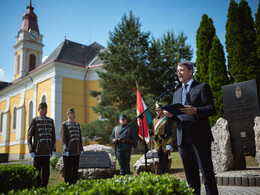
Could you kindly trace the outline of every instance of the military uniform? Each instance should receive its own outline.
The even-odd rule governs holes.
[[[60,133],[60,137],[62,145],[63,151],[64,172],[64,177],[65,183],[69,182],[69,185],[74,184],[77,182],[78,176],[78,171],[80,154],[84,153],[83,152],[82,138],[81,135],[80,124],[74,121],[69,120],[65,121],[61,124]],[[70,108],[67,112],[68,115],[71,112],[75,113],[74,109]]]
[[[110,137],[112,142],[113,143],[114,143],[113,140],[115,139],[117,140],[115,144],[117,159],[118,157],[118,161],[120,168],[120,174],[123,175],[130,174],[130,165],[131,153],[131,149],[132,147],[136,148],[137,146],[137,141],[135,132],[133,128],[131,127],[129,127],[122,132],[124,133],[121,133],[125,126],[126,128],[127,124],[123,125],[119,124],[121,125],[114,127],[112,133]],[[125,119],[127,119],[125,115],[120,115],[120,120]]]
[[[37,171],[39,171],[39,175],[37,177],[37,186],[40,187],[44,187],[46,188],[48,183],[50,171],[49,166],[50,168],[50,156],[52,156],[56,151],[56,143],[55,128],[53,119],[52,119],[48,117],[44,116],[40,116],[33,118],[30,124],[28,131],[27,139],[29,151],[32,156],[34,159],[34,166]],[[39,104],[38,109],[45,108],[47,109],[47,104],[43,102]],[[42,171],[42,176],[41,174]]]
[[[161,113],[161,115],[153,119],[153,128],[152,126],[153,131],[155,144],[155,148],[157,152],[159,158],[159,162],[160,174],[163,174],[168,172],[169,162],[169,157],[168,159],[169,151],[165,149],[167,145],[171,145],[172,143],[172,124],[171,120],[167,117],[163,115],[163,113]],[[156,104],[156,110],[161,110],[161,104]]]

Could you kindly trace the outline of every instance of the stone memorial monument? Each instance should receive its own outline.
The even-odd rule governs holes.
[[[159,158],[157,153],[155,149],[151,150],[150,150],[146,153],[147,161],[147,171],[149,172],[153,172],[153,173],[157,172],[157,174],[160,174],[159,163]],[[141,172],[145,172],[146,171],[145,166],[145,159],[144,154],[140,159],[136,161],[136,162],[133,166],[135,170],[135,173],[138,174]],[[169,165],[168,169],[170,170],[170,169],[172,162],[172,158],[173,157],[169,156]],[[153,157],[152,155],[153,153]],[[156,172],[155,170],[156,168]]]
[[[79,168],[78,173],[79,178],[86,179],[92,179],[90,178],[96,179],[107,178],[112,177],[116,168],[116,163],[115,154],[113,148],[106,146],[97,144],[93,144],[93,145],[84,146],[83,149],[84,149],[84,153],[80,156]],[[56,170],[59,171],[62,176],[63,176],[63,158],[61,157],[57,163],[56,166]]]
[[[246,168],[245,155],[243,154],[248,153],[255,154],[255,137],[253,128],[254,126],[254,121],[255,117],[259,115],[259,100],[257,87],[256,80],[250,80],[248,81],[242,82],[224,86],[222,86],[223,103],[225,119],[228,121],[228,128],[230,132],[232,152],[234,153],[235,159],[235,165],[234,169],[242,170]]]

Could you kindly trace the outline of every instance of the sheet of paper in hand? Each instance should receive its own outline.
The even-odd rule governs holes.
[[[172,104],[164,106],[162,106],[162,109],[167,111],[175,115],[178,115],[185,114],[181,112],[180,109],[180,108],[184,108],[184,106],[180,103],[175,103],[177,104]]]

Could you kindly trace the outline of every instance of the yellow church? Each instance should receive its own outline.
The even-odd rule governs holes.
[[[102,71],[103,64],[95,52],[104,50],[106,48],[95,42],[88,46],[70,41],[65,39],[49,56],[42,64],[43,43],[42,39],[44,35],[41,35],[38,27],[37,18],[30,1],[30,3],[23,17],[21,26],[16,37],[14,70],[14,80],[10,83],[0,82],[0,153],[9,153],[9,160],[27,159],[31,158],[28,152],[27,137],[27,131],[32,118],[38,116],[38,112],[37,107],[40,102],[46,102],[48,106],[47,116],[54,118],[57,143],[57,153],[62,151],[59,134],[61,122],[66,120],[66,110],[71,107],[74,107],[76,114],[76,121],[82,124],[101,119],[100,115],[93,112],[91,107],[97,105],[100,100],[89,95],[89,90],[101,90],[98,81],[99,79],[97,71]]]

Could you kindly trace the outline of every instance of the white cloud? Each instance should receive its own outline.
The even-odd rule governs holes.
[[[10,79],[9,78],[5,76],[5,71],[1,69],[0,70],[0,81],[9,82],[10,82]]]

